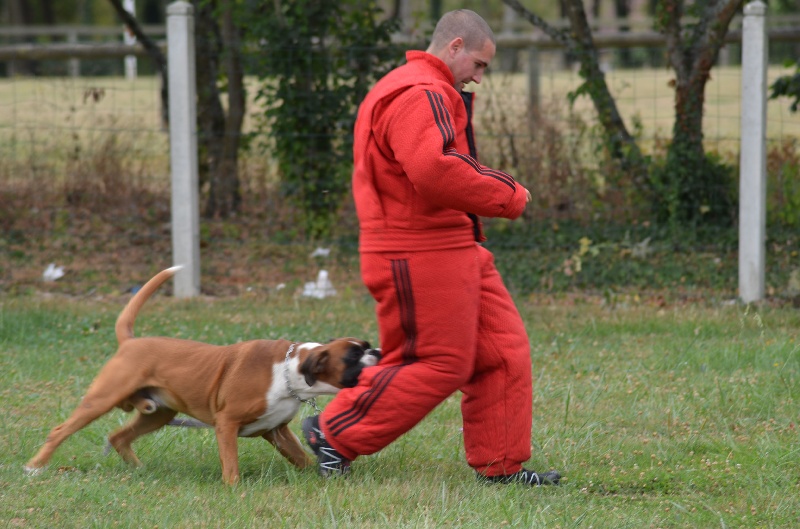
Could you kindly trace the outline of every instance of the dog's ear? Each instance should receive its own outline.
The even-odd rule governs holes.
[[[319,374],[325,373],[328,368],[328,365],[330,361],[330,354],[328,350],[324,349],[317,354],[309,355],[300,367],[300,371],[303,375],[308,386],[313,386],[317,379]]]

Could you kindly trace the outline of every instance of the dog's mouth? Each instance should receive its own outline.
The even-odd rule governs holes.
[[[376,349],[370,348],[365,350],[359,361],[364,367],[369,367],[377,365],[380,361],[382,357],[381,349]]]
[[[356,387],[359,377],[364,368],[377,365],[381,358],[381,349],[373,349],[368,342],[351,340],[351,344],[346,353],[341,360],[344,365],[338,385],[344,388]],[[300,369],[308,386],[312,386],[318,381],[318,376],[328,371],[320,366],[328,361],[328,352],[322,352],[316,359],[308,358],[302,365]],[[325,362],[321,361],[324,354]]]
[[[354,387],[358,384],[358,380],[363,369],[378,364],[381,358],[381,353],[380,349],[373,349],[369,344],[365,342],[365,347],[352,347],[348,352],[344,359],[346,367],[342,374],[340,382],[343,387],[347,388]]]

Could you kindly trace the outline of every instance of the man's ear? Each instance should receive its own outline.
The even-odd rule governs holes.
[[[454,57],[464,46],[464,42],[462,37],[457,37],[450,41],[448,47],[448,51],[451,57]]]

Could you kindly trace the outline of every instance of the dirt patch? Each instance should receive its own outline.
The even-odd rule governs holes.
[[[0,192],[0,230],[0,293],[20,295],[42,292],[84,296],[124,293],[140,285],[159,270],[173,265],[172,257],[169,197],[168,193],[137,189],[114,195],[95,189],[41,191],[32,186],[6,186]],[[267,292],[286,289],[298,290],[307,281],[313,280],[320,269],[327,269],[335,285],[359,287],[358,266],[354,236],[340,238],[340,243],[324,245],[331,251],[327,257],[312,257],[316,244],[294,242],[290,236],[293,221],[291,214],[274,207],[274,197],[250,197],[239,215],[227,220],[201,220],[201,291],[209,296],[227,296],[250,292]],[[51,263],[63,270],[64,276],[54,281],[45,281],[42,274]]]

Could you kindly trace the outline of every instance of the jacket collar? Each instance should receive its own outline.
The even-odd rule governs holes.
[[[442,75],[442,80],[446,81],[452,87],[455,83],[455,78],[447,65],[440,59],[434,55],[424,51],[414,50],[406,51],[406,58],[408,63],[419,61],[423,62],[435,69]]]

